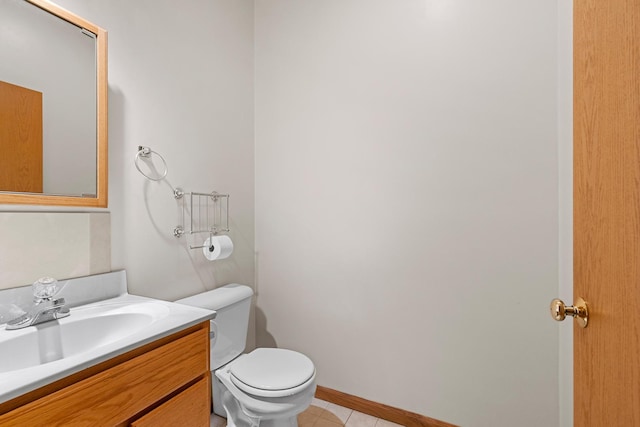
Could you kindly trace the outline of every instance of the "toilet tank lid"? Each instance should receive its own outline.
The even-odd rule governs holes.
[[[252,289],[248,286],[239,284],[230,284],[212,290],[174,301],[178,303],[213,310],[219,310],[235,303],[251,297],[253,293]]]

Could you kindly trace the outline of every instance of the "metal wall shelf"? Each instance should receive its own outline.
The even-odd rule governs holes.
[[[177,200],[182,200],[182,223],[174,228],[174,236],[178,238],[185,234],[207,233],[213,236],[219,234],[229,232],[229,194],[221,194],[214,191],[210,193],[192,192],[185,192],[180,188],[174,189],[174,195]]]

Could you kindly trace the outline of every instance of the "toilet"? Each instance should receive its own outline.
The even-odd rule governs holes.
[[[307,409],[311,403],[316,390],[315,367],[312,361],[305,355],[291,350],[275,348],[258,348],[244,355],[253,290],[246,285],[231,284],[216,289],[176,301],[178,303],[214,310],[218,314],[211,322],[210,345],[214,413],[227,418],[227,427],[297,427],[297,415]]]

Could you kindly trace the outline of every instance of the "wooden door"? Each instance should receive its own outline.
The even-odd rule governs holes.
[[[0,191],[41,193],[43,189],[43,154],[42,93],[19,86],[0,81]]]
[[[640,299],[640,0],[574,0],[574,298],[583,297],[589,305],[590,315],[588,328],[574,327],[574,426],[621,427],[640,426],[640,311],[636,305]]]

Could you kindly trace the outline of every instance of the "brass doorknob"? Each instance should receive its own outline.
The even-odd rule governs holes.
[[[566,306],[564,302],[557,298],[551,301],[550,308],[551,316],[557,321],[563,321],[567,315],[575,318],[578,324],[583,328],[587,327],[588,321],[588,316],[589,316],[587,303],[579,296],[573,306]]]

